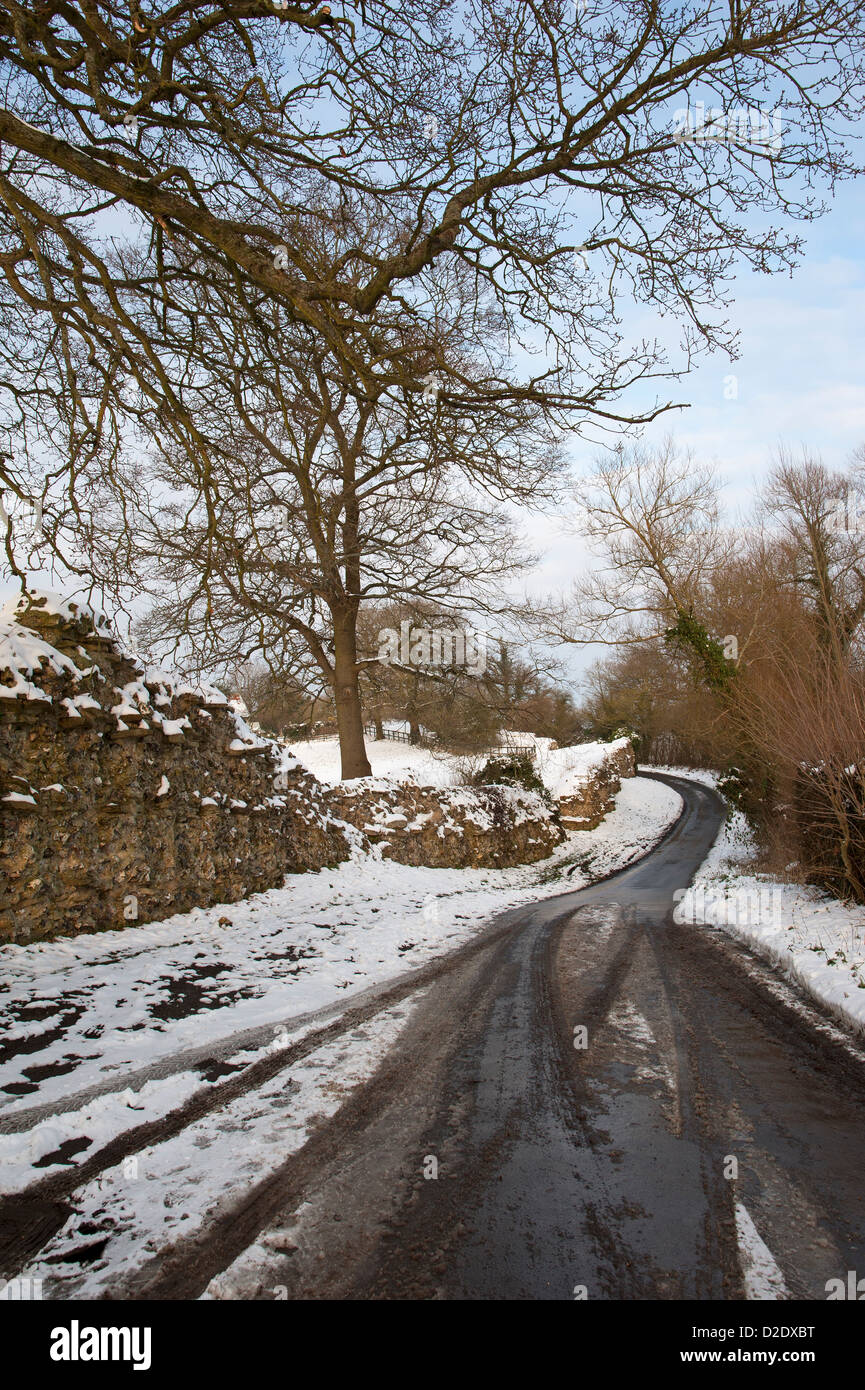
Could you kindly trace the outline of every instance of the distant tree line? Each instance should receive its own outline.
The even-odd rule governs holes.
[[[578,584],[555,624],[563,638],[608,642],[613,650],[590,670],[582,711],[587,727],[602,737],[622,728],[633,731],[643,762],[718,768],[723,774],[727,792],[759,828],[769,858],[780,867],[797,860],[809,878],[865,902],[865,449],[859,449],[844,469],[830,469],[816,457],[781,452],[749,515],[736,525],[723,523],[716,471],[696,464],[669,439],[661,449],[623,448],[604,458],[580,490],[585,533],[598,552],[598,563]]]
[[[534,733],[564,745],[581,740],[584,725],[576,709],[573,691],[563,677],[558,663],[548,656],[543,659],[515,643],[493,638],[484,645],[482,669],[470,670],[463,662],[425,666],[377,659],[381,632],[405,624],[411,631],[453,630],[454,614],[424,607],[391,606],[366,610],[360,628],[361,700],[364,725],[382,738],[385,725],[395,721],[404,726],[412,743],[430,742],[444,751],[468,754],[495,746],[502,730]],[[334,706],[325,683],[306,683],[293,672],[271,670],[265,663],[252,661],[233,668],[223,682],[223,688],[239,695],[266,732],[300,740],[322,730],[339,731]],[[471,626],[467,616],[461,619],[466,630]]]

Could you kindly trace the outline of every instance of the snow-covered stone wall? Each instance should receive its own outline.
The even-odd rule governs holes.
[[[609,743],[593,742],[548,751],[538,755],[538,769],[546,785],[556,799],[564,825],[570,830],[593,829],[612,808],[623,778],[634,777],[636,770],[634,751],[630,739],[620,738]]]
[[[337,814],[360,830],[369,841],[383,845],[383,854],[403,864],[456,868],[510,867],[547,858],[565,837],[559,819],[542,797],[530,791],[504,786],[434,788],[405,783],[398,785],[384,779],[368,778],[334,787],[329,800]]]
[[[119,927],[246,896],[281,883],[286,872],[323,867],[348,858],[349,840],[328,809],[323,788],[295,762],[278,769],[278,751],[270,741],[256,737],[218,689],[185,685],[118,647],[104,618],[79,605],[37,592],[0,610],[0,940],[27,941],[58,934]]]

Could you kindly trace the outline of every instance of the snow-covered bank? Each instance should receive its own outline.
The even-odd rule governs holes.
[[[223,1040],[241,1030],[267,1025],[292,1031],[292,1019],[335,1003],[348,1003],[356,993],[429,961],[466,941],[495,914],[533,899],[580,887],[627,864],[647,851],[679,815],[682,799],[661,784],[637,777],[623,785],[612,813],[594,830],[571,835],[547,861],[505,870],[451,870],[410,867],[365,855],[330,870],[288,877],[284,886],[229,905],[197,910],[144,926],[0,950],[0,967],[7,983],[0,1026],[0,1116],[51,1103],[117,1076],[118,1092],[44,1121],[26,1134],[0,1135],[0,1187],[11,1190],[68,1160],[56,1154],[63,1141],[97,1137],[99,1141],[178,1105],[204,1078],[196,1071],[185,1071],[132,1093],[121,1090],[125,1074],[166,1057]]]
[[[560,748],[538,747],[535,766],[547,787],[557,799],[569,797],[582,792],[618,758],[627,753],[630,759],[630,739],[620,738],[609,742],[589,742]]]
[[[366,739],[366,749],[374,777],[384,777],[396,781],[414,780],[421,785],[448,787],[463,783],[467,769],[482,766],[489,754],[461,757],[445,751],[388,740]],[[550,747],[552,740],[527,734],[512,734],[504,731],[501,755],[507,756],[509,743],[519,747],[531,742],[535,749],[535,768],[547,787],[557,798],[583,788],[614,754],[628,745],[628,740],[620,739],[608,744],[597,742],[578,744],[561,748]],[[335,785],[340,781],[341,771],[339,743],[335,736],[291,744],[291,754],[324,785]]]
[[[865,1035],[865,907],[846,905],[816,888],[782,881],[770,875],[749,871],[756,850],[743,815],[735,811],[724,827],[698,875],[675,908],[675,921],[721,926],[775,966],[854,1031]],[[670,768],[666,770],[713,786],[715,774]]]

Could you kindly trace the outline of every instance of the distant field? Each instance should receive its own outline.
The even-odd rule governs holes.
[[[388,740],[366,740],[367,752],[374,776],[385,777],[395,780],[414,779],[418,784],[442,787],[455,785],[464,780],[460,770],[460,760],[451,754],[432,752],[428,749]],[[290,744],[295,757],[325,785],[334,785],[340,781],[340,761],[338,741],[337,737]]]

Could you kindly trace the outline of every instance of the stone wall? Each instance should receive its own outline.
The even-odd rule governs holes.
[[[384,855],[403,864],[439,867],[509,867],[546,858],[565,837],[558,819],[541,797],[532,792],[504,786],[466,787],[439,789],[408,784],[396,785],[376,779],[363,779],[334,788],[329,802],[339,816],[360,830],[370,842],[381,844]]]
[[[276,750],[269,741],[256,738],[217,689],[184,686],[117,647],[104,621],[80,607],[43,594],[24,602],[4,625],[0,677],[0,940],[28,941],[52,935],[118,927],[241,897],[279,884],[287,872],[330,866],[349,857],[348,838],[329,810],[323,788],[295,762],[277,774]]]
[[[563,824],[568,831],[594,829],[613,807],[623,778],[633,777],[636,771],[635,756],[630,740],[623,738],[606,745],[585,745],[587,755],[583,765],[565,778],[557,796],[559,811]],[[591,749],[598,749],[597,755],[592,754]]]

